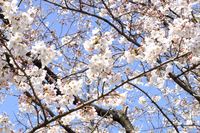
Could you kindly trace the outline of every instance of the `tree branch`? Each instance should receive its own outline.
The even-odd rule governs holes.
[[[171,73],[167,74],[169,75],[171,79],[173,79],[174,82],[178,84],[182,89],[183,87],[183,91],[184,90],[194,97],[200,104],[200,96],[199,96],[194,92],[193,92],[187,84],[176,76],[175,74]]]
[[[127,83],[129,84],[136,88],[148,97],[151,101],[158,109],[162,114],[169,122],[174,128],[175,129],[177,133],[179,133],[179,131],[177,127],[172,121],[171,119],[170,121],[170,119],[163,111],[157,103],[151,98],[149,94],[137,86],[129,82]]]
[[[116,30],[119,34],[123,36],[129,41],[133,43],[137,46],[140,47],[140,44],[138,42],[131,38],[122,31],[117,28],[119,27],[116,27],[113,23],[106,19],[95,14],[90,13],[82,10],[71,8],[67,5],[65,6],[63,6],[57,3],[46,0],[43,0],[46,2],[54,5],[63,9],[67,9],[68,10],[73,11],[86,15],[94,17],[103,21],[108,24]]]
[[[118,122],[126,131],[126,133],[132,133],[134,130],[134,128],[131,122],[125,113],[119,110],[113,110],[115,109],[109,110],[105,109],[98,107],[100,106],[93,105],[91,105],[95,107],[96,111],[98,114],[98,115],[103,117],[103,116],[107,117],[111,115],[114,121]]]

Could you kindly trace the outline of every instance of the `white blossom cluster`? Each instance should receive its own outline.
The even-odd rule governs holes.
[[[94,79],[98,77],[105,78],[110,74],[112,70],[113,64],[112,54],[110,50],[106,49],[108,50],[103,54],[93,55],[91,59],[90,58],[89,70],[87,72],[88,78],[89,76],[92,80],[92,78]]]
[[[56,54],[56,52],[53,47],[48,47],[44,45],[46,44],[42,41],[38,41],[40,42],[36,42],[34,46],[32,47],[31,52],[33,55],[34,56],[35,54],[35,58],[37,58],[41,60],[43,67],[48,65],[54,58]]]
[[[37,131],[43,133],[48,133],[65,132],[59,124],[69,125],[75,131],[82,132],[82,125],[86,125],[83,130],[90,132],[96,125],[102,128],[102,132],[107,129],[102,127],[105,123],[100,125],[101,121],[96,122],[99,116],[95,106],[99,106],[117,110],[117,111],[126,105],[129,105],[128,113],[134,112],[129,120],[134,121],[142,116],[143,118],[147,115],[149,119],[157,115],[156,113],[163,109],[161,120],[163,126],[169,127],[169,122],[163,112],[171,116],[173,122],[180,127],[185,124],[190,125],[183,131],[188,132],[190,128],[194,130],[194,124],[199,125],[199,104],[197,100],[200,94],[199,89],[200,80],[199,66],[194,66],[200,64],[200,32],[199,9],[195,10],[196,6],[200,6],[200,2],[196,0],[150,0],[135,0],[131,1],[123,0],[109,0],[104,3],[100,1],[94,1],[92,6],[88,6],[88,3],[77,4],[77,1],[65,1],[71,3],[68,5],[79,6],[70,13],[70,7],[66,14],[61,14],[67,10],[61,5],[59,8],[61,16],[56,19],[63,29],[60,33],[51,31],[51,26],[45,25],[45,16],[48,17],[47,13],[52,13],[56,10],[47,6],[46,12],[43,14],[36,8],[31,0],[24,5],[31,4],[23,9],[18,7],[19,1],[15,0],[0,0],[0,5],[1,13],[4,17],[0,25],[0,88],[15,88],[17,92],[18,102],[18,106],[20,113],[35,115],[33,119],[35,123],[31,126],[40,124],[68,111],[72,111],[67,115],[62,117]],[[64,23],[68,26],[74,24],[69,24],[66,20],[72,21],[71,17],[74,17],[76,29],[74,27],[75,34],[66,33]],[[11,123],[6,114],[0,115],[0,127],[11,127]],[[178,76],[176,77],[183,85],[174,84],[173,79],[169,77],[171,72]],[[184,81],[189,84],[187,87],[195,93],[189,96],[182,87],[187,84]],[[94,100],[95,102],[79,108],[85,100]],[[108,116],[103,117],[104,121],[113,123]],[[48,3],[55,2],[63,4],[64,1],[58,1],[55,0]],[[81,122],[77,127],[73,125],[76,121]],[[77,18],[75,11],[80,8]],[[144,89],[137,89],[137,85]],[[84,15],[90,15],[90,17],[84,17]],[[174,118],[174,114],[178,116],[178,118]],[[90,19],[91,16],[97,19]],[[184,57],[178,58],[181,54]],[[91,11],[96,13],[91,15]],[[0,99],[5,98],[0,95]],[[80,98],[77,102],[75,98]],[[38,119],[37,124],[34,119]],[[43,18],[44,22],[40,22]],[[166,61],[167,63],[161,64]]]
[[[0,115],[0,125],[3,129],[4,128],[8,130],[12,128],[12,124],[11,121],[10,121],[8,116],[6,116],[8,115],[4,113]]]
[[[192,7],[198,2],[194,1],[191,1],[189,5],[186,1],[172,1],[168,0],[167,4],[161,4],[163,3],[159,1],[160,5],[157,10],[155,10],[149,11],[149,14],[152,14],[152,17],[146,16],[142,16],[142,20],[144,24],[144,29],[149,32],[149,36],[145,37],[144,45],[144,53],[145,59],[143,59],[149,62],[147,63],[155,63],[156,56],[157,57],[165,53],[169,50],[169,48],[179,49],[181,53],[192,52],[192,57],[190,61],[193,63],[198,63],[199,61],[199,53],[200,53],[199,49],[200,45],[199,40],[198,42],[200,35],[199,37],[200,26],[198,22],[194,22],[191,12],[193,10]],[[167,15],[171,12],[169,11],[172,10],[172,11],[171,15],[175,11],[176,15],[173,19],[171,18],[163,18],[163,15]],[[161,16],[154,16],[153,12],[154,13],[156,13],[159,12]],[[169,10],[170,7],[174,7],[175,8]],[[180,16],[177,17],[178,13]],[[167,20],[162,20],[162,19],[166,19]],[[152,24],[154,25],[149,25]]]

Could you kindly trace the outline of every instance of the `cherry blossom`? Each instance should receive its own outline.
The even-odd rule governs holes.
[[[0,130],[7,132],[13,131],[26,132],[45,132],[49,133],[64,132],[111,132],[116,131],[129,133],[134,132],[198,132],[200,128],[200,114],[199,110],[200,106],[200,94],[199,89],[200,79],[200,75],[199,71],[200,67],[200,2],[195,0],[107,0],[87,1],[63,0],[30,0],[26,1],[16,0],[0,0],[0,88],[0,104],[6,104],[5,101],[12,97],[16,99],[16,122],[10,119],[6,113],[0,114]]]

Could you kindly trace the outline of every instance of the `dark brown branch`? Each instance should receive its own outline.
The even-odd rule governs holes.
[[[169,7],[169,11],[170,11],[179,18],[180,18],[180,15],[179,15],[174,11],[170,8]]]
[[[20,0],[19,4],[18,2],[18,7],[21,5],[23,0]]]
[[[66,125],[63,125],[59,120],[59,124],[68,132],[71,133],[75,133],[71,128]],[[26,91],[27,92],[24,92],[25,95],[29,97],[32,101],[33,102],[37,105],[39,106],[39,105],[38,101],[34,99],[30,93]],[[54,117],[55,115],[50,109],[45,106],[42,105],[45,111],[47,111],[51,117]]]
[[[134,128],[131,122],[127,116],[126,111],[123,112],[123,111],[112,109],[105,109],[93,104],[90,105],[93,106],[95,109],[98,115],[99,116],[108,118],[107,117],[113,116],[112,117],[113,121],[115,121],[119,123],[126,131],[126,133],[130,133],[134,131]],[[73,104],[75,104],[79,102],[83,103],[85,101],[77,97],[75,97],[76,101],[77,102]]]
[[[80,109],[81,109],[87,105],[90,105],[95,102],[104,97],[109,95],[109,94],[113,92],[127,83],[128,83],[133,80],[138,78],[146,74],[147,73],[152,71],[163,66],[164,65],[169,63],[180,58],[188,55],[189,54],[191,53],[186,53],[184,54],[169,60],[153,68],[149,69],[149,70],[138,75],[132,78],[127,80],[116,86],[111,90],[108,92],[104,94],[103,94],[97,98],[95,99],[93,99],[82,104],[73,109],[69,110],[69,111],[54,117],[46,122],[43,123],[39,125],[32,129],[33,130],[29,133],[32,133],[40,128],[45,126],[52,122],[53,122],[67,115]]]
[[[74,75],[75,75],[86,72],[89,68],[86,68],[84,69],[71,74],[67,75],[62,78],[62,80],[70,77]]]
[[[157,103],[151,98],[149,94],[137,86],[129,82],[127,83],[129,84],[136,88],[148,97],[151,101],[157,108],[162,114],[169,122],[174,128],[175,129],[177,133],[179,133],[179,131],[177,127],[172,121],[171,119],[170,121],[170,119],[163,111]]]
[[[91,105],[95,107],[96,111],[97,112],[99,116],[103,117],[103,116],[107,117],[112,116],[113,120],[117,122],[124,128],[125,128],[126,132],[127,133],[132,133],[134,130],[134,128],[132,124],[131,123],[131,122],[125,113],[119,110],[113,110],[115,109],[110,110],[104,109],[99,107],[95,105]]]
[[[180,74],[176,76],[179,77],[192,70],[196,68],[200,65],[200,63],[196,63],[198,64],[194,64],[189,68],[185,71],[184,71]]]
[[[119,20],[121,19],[116,18],[113,14],[111,10],[109,8],[104,1],[105,0],[101,0],[106,9],[109,13],[113,20],[117,21],[121,27],[121,31],[124,32],[124,28],[123,23]]]
[[[3,22],[5,25],[9,25],[9,23],[8,19],[5,19],[5,17],[2,13],[1,15],[1,8],[0,10],[0,18]]]
[[[116,27],[113,23],[106,19],[95,14],[90,13],[85,11],[72,8],[71,9],[68,5],[64,6],[61,5],[47,0],[44,0],[44,1],[54,5],[63,9],[67,9],[68,10],[73,11],[86,15],[94,17],[103,21],[108,24],[116,30],[119,34],[123,36],[129,41],[133,43],[137,46],[140,47],[140,44],[133,39],[131,38],[123,32],[122,31],[117,28],[119,27]]]
[[[33,98],[29,92],[25,92],[26,96],[27,96],[32,99],[32,100],[36,105],[40,106],[43,113],[44,114],[45,122],[47,121],[45,110],[46,111],[52,116],[50,117],[54,117],[55,115],[51,110],[44,106],[43,105],[40,100],[37,96],[35,92],[31,81],[29,76],[25,73],[24,69],[21,68],[17,63],[14,58],[14,56],[13,56],[11,51],[9,50],[4,42],[4,41],[1,40],[2,45],[5,47],[8,52],[7,54],[6,52],[6,58],[8,58],[7,60],[9,65],[10,61],[9,57],[10,59],[11,57],[14,63],[17,67],[17,69],[21,70],[26,77],[33,92],[35,98]],[[70,133],[76,133],[73,130],[66,125],[63,125],[60,121],[59,123],[64,129]],[[46,67],[46,69],[49,74],[50,75],[55,78],[55,75],[57,79],[57,77],[50,69]],[[14,67],[12,64],[10,65],[9,66],[11,70],[15,68]],[[41,63],[40,61],[36,62],[38,63],[38,66],[42,64]]]
[[[96,111],[97,112],[99,116],[103,117],[106,113],[107,111],[108,112],[107,114],[106,116],[112,115],[113,116],[113,120],[119,123],[120,125],[121,123],[121,126],[125,128],[126,132],[129,133],[134,130],[133,126],[128,118],[125,114],[125,113],[115,110],[110,110],[109,113],[108,110],[104,109],[94,105],[91,106],[95,107]],[[55,80],[57,80],[58,77],[47,67],[46,66],[44,67],[48,70],[47,73],[49,76],[53,75],[53,77],[51,77]],[[34,64],[39,67],[41,67],[41,63],[38,59],[37,61],[34,61]],[[78,97],[74,96],[74,98],[75,98],[73,103],[75,104],[79,102],[77,101],[80,101],[80,99]],[[84,69],[83,72],[87,71],[89,69]],[[70,77],[69,76],[69,75],[65,77],[64,78]],[[52,113],[49,115],[53,116],[55,115],[51,115]],[[84,101],[82,100],[81,100],[82,103]],[[47,111],[50,112],[50,110]],[[81,72],[82,74],[82,71]]]
[[[8,53],[10,57],[13,61],[13,62],[17,68],[18,69],[22,72],[27,79],[28,83],[29,84],[32,91],[34,95],[34,96],[37,100],[42,110],[45,120],[47,120],[46,115],[41,102],[37,95],[36,94],[36,93],[33,86],[31,81],[30,76],[28,76],[24,69],[21,68],[15,60],[15,59],[11,51],[6,45],[4,42],[3,45],[8,52]]]
[[[182,89],[183,87],[183,91],[184,90],[194,97],[200,104],[200,96],[199,96],[194,92],[193,92],[187,84],[176,76],[175,74],[171,73],[169,73],[170,78],[173,79],[174,82],[178,84]]]
[[[78,110],[81,109],[87,105],[89,105],[96,101],[97,101],[101,98],[105,96],[102,96],[100,97],[99,98],[88,101],[80,105],[75,108],[68,111],[62,114],[58,115],[47,121],[45,121],[45,122],[38,125],[32,129],[29,133],[33,133],[37,130],[48,125],[49,124],[55,121],[56,121],[61,118]]]

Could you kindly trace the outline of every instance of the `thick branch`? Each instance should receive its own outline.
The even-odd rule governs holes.
[[[106,117],[110,116],[111,115],[114,121],[118,122],[121,126],[125,128],[126,132],[126,133],[130,133],[134,131],[134,128],[132,124],[131,123],[131,122],[125,113],[121,111],[112,109],[113,110],[109,110],[101,108],[95,105],[91,105],[95,107],[96,111],[97,112],[99,116]]]
[[[191,95],[200,103],[200,96],[199,96],[194,92],[193,92],[187,84],[176,76],[175,74],[171,73],[169,73],[170,78],[172,78],[175,83],[176,83],[187,92]]]
[[[132,124],[131,123],[131,122],[127,116],[126,112],[121,111],[119,110],[111,109],[107,110],[109,109],[105,109],[93,104],[90,105],[93,106],[95,109],[98,115],[102,117],[108,117],[112,116],[113,121],[115,121],[119,123],[126,131],[126,133],[130,133],[134,131],[134,128]],[[78,103],[79,101],[83,103],[85,101],[79,98],[74,96],[75,97],[75,101],[74,104]]]

